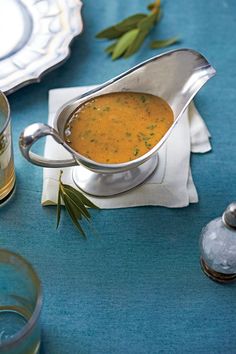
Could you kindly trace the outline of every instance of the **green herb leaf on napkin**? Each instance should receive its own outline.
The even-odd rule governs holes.
[[[61,170],[59,178],[58,198],[57,205],[57,221],[56,228],[58,228],[60,222],[61,210],[61,201],[63,200],[66,209],[71,218],[72,222],[79,231],[84,238],[86,238],[86,235],[83,229],[78,220],[82,220],[84,218],[90,222],[91,220],[91,216],[87,208],[87,207],[96,209],[100,209],[88,199],[81,192],[69,185],[63,183],[61,179],[63,173]]]

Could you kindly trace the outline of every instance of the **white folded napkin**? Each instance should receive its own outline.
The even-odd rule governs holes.
[[[189,204],[198,202],[198,195],[192,177],[190,166],[190,158],[191,152],[198,153],[204,153],[212,149],[209,140],[210,135],[204,122],[196,108],[193,101],[185,112],[169,138],[159,151],[159,164],[155,173],[143,184],[125,193],[116,196],[108,197],[87,197],[101,208],[117,208],[150,205],[156,205],[168,207],[183,207]],[[49,114],[48,123],[52,126],[56,112],[64,103],[93,88],[91,85],[87,87],[81,87],[51,90],[49,93]],[[53,169],[45,168],[43,175],[42,206],[51,205],[57,202],[58,185],[59,169]],[[45,156],[51,159],[63,159],[70,158],[70,154],[61,146],[54,141],[51,137],[47,137],[45,147]],[[72,180],[72,169],[77,167],[73,167],[63,169],[63,182],[75,186]]]

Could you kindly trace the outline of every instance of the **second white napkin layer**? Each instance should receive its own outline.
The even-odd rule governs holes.
[[[210,135],[204,122],[193,103],[191,103],[169,138],[159,151],[159,164],[157,169],[153,175],[143,184],[136,188],[125,193],[111,197],[88,197],[101,208],[118,208],[149,205],[156,205],[168,207],[182,207],[186,206],[190,203],[196,203],[198,200],[197,192],[192,177],[190,166],[190,156],[191,152],[197,152],[204,153],[212,149],[209,140]],[[52,126],[56,112],[63,104],[72,99],[93,88],[91,85],[87,87],[82,87],[50,90],[49,95],[49,116],[48,123]],[[62,169],[52,169],[44,168],[43,179],[42,204],[45,206],[57,203],[58,182],[59,172]],[[70,158],[69,153],[61,146],[54,141],[51,137],[47,137],[45,147],[45,157],[52,159],[63,159]],[[75,186],[72,179],[72,169],[77,167],[63,169],[63,182]]]

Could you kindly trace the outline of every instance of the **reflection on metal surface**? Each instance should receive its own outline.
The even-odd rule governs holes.
[[[60,63],[68,57],[70,51],[69,46],[73,38],[82,32],[82,23],[81,12],[82,2],[78,0],[9,0],[7,1],[0,1],[0,39],[1,43],[0,52],[0,90],[6,93],[10,93],[32,81],[39,81],[42,74]]]
[[[195,95],[210,78],[215,75],[215,70],[201,54],[191,49],[180,49],[159,55],[139,64],[118,76],[90,91],[73,99],[65,104],[57,113],[54,120],[54,128],[42,123],[35,123],[24,129],[20,136],[19,143],[20,150],[25,158],[32,163],[42,167],[56,168],[80,165],[88,169],[85,182],[81,177],[84,173],[79,174],[82,167],[77,167],[74,169],[73,178],[76,184],[86,192],[97,196],[114,195],[125,191],[136,186],[144,181],[156,167],[156,162],[153,157],[168,138],[182,116],[185,110]],[[145,154],[135,159],[124,163],[114,164],[106,164],[97,162],[87,158],[71,148],[64,139],[64,133],[67,122],[71,115],[81,104],[94,97],[113,92],[120,92],[123,91],[129,91],[147,93],[161,97],[171,106],[174,114],[174,122],[168,131],[155,146]],[[34,154],[31,150],[35,142],[46,135],[52,136],[56,142],[62,145],[71,155],[71,160],[54,160]],[[103,176],[108,173],[111,176]]]
[[[144,182],[149,177],[153,174],[157,167],[158,163],[158,153],[150,159],[137,167],[124,172],[117,173],[111,174],[101,174],[90,171],[83,166],[73,167],[72,177],[74,182],[80,189],[86,193],[94,196],[103,197],[111,196],[119,194],[127,191],[134,188]]]

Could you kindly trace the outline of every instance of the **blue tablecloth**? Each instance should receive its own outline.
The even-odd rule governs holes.
[[[42,280],[44,291],[44,305],[42,315],[42,352],[47,354],[100,353],[235,353],[236,293],[235,285],[220,285],[209,280],[200,270],[198,241],[201,228],[211,219],[221,214],[229,202],[236,199],[236,47],[235,43],[236,21],[236,2],[232,0],[164,1],[164,16],[160,26],[152,32],[153,39],[179,35],[183,42],[172,48],[190,47],[204,54],[217,71],[217,75],[199,93],[196,100],[197,106],[204,117],[212,134],[213,152],[192,157],[193,174],[201,200],[198,204],[177,210],[154,207],[145,207],[93,212],[93,220],[96,230],[96,236],[88,230],[90,240],[84,241],[63,212],[61,226],[55,230],[56,211],[54,207],[42,208],[40,204],[42,184],[42,169],[32,165],[22,158],[18,148],[18,137],[23,128],[32,122],[47,121],[48,89],[101,83],[143,60],[163,51],[152,51],[147,40],[138,54],[127,60],[111,61],[103,51],[106,44],[93,38],[98,31],[130,14],[143,11],[148,2],[135,0],[126,1],[86,0],[83,8],[84,32],[73,43],[69,60],[59,68],[43,77],[41,83],[28,86],[9,96],[12,111],[17,185],[16,194],[12,202],[0,210],[0,246],[20,253],[33,264]],[[42,144],[38,148],[42,153]]]

